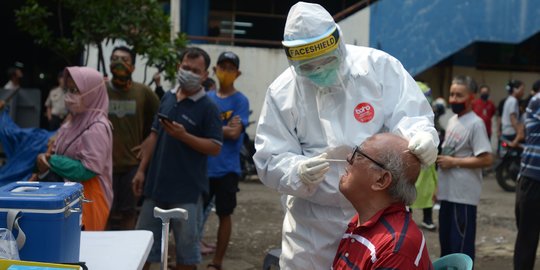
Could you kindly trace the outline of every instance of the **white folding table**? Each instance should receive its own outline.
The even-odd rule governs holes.
[[[82,231],[81,236],[80,261],[85,262],[89,270],[108,270],[112,269],[119,270],[131,270],[142,269],[150,251],[153,241],[153,236],[152,232],[143,230],[131,230],[127,231],[108,231],[90,232]]]

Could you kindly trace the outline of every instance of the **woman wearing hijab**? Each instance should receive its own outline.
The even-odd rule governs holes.
[[[94,69],[87,67],[67,67],[64,72],[66,91],[65,104],[72,116],[70,120],[64,123],[58,131],[53,154],[43,153],[38,155],[37,162],[41,180],[51,171],[67,181],[80,182],[84,187],[84,197],[92,202],[83,205],[82,221],[85,230],[104,230],[109,213],[113,197],[112,184],[112,133],[111,126],[107,118],[109,101],[105,84],[102,75]]]

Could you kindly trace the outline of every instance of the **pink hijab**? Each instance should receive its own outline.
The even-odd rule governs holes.
[[[70,74],[82,95],[89,93],[83,97],[82,101],[86,109],[84,112],[72,115],[71,121],[62,125],[58,132],[55,147],[56,154],[63,155],[81,161],[84,166],[97,174],[102,188],[110,208],[113,196],[112,185],[112,131],[110,123],[108,120],[108,111],[109,101],[107,91],[103,77],[97,70],[87,67],[67,67],[64,71],[64,80]]]

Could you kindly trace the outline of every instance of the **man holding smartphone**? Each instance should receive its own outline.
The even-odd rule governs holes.
[[[166,115],[162,113],[158,113],[158,119],[162,121],[167,121],[172,122],[167,115]]]
[[[154,237],[154,242],[148,258],[146,268],[153,262],[160,262],[161,220],[153,218],[153,208],[157,206],[167,209],[180,207],[187,210],[189,218],[185,221],[172,222],[176,246],[176,257],[177,269],[196,269],[196,265],[200,263],[201,257],[199,247],[200,237],[198,227],[203,212],[203,197],[208,194],[209,184],[207,174],[207,160],[209,155],[214,156],[220,154],[223,134],[218,108],[207,96],[201,84],[207,78],[210,59],[207,53],[200,48],[192,47],[185,50],[180,56],[181,61],[178,66],[178,85],[164,95],[161,101],[158,112],[163,116],[154,120],[151,133],[145,141],[138,170],[133,179],[133,189],[136,195],[144,194],[145,199],[135,228],[153,231]]]

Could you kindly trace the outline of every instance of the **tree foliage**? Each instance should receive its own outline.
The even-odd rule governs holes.
[[[102,43],[113,42],[118,39],[123,40],[139,55],[143,56],[149,65],[165,71],[167,80],[174,78],[179,53],[186,45],[186,35],[180,34],[171,42],[169,17],[165,14],[161,5],[157,0],[34,0],[26,0],[22,7],[15,11],[16,21],[19,28],[32,36],[37,44],[48,48],[65,60],[67,64],[73,64],[68,60],[83,52],[86,45],[95,45],[98,49],[98,62],[101,70],[105,73]],[[63,30],[67,24],[70,31]],[[56,9],[51,12],[51,7]]]

